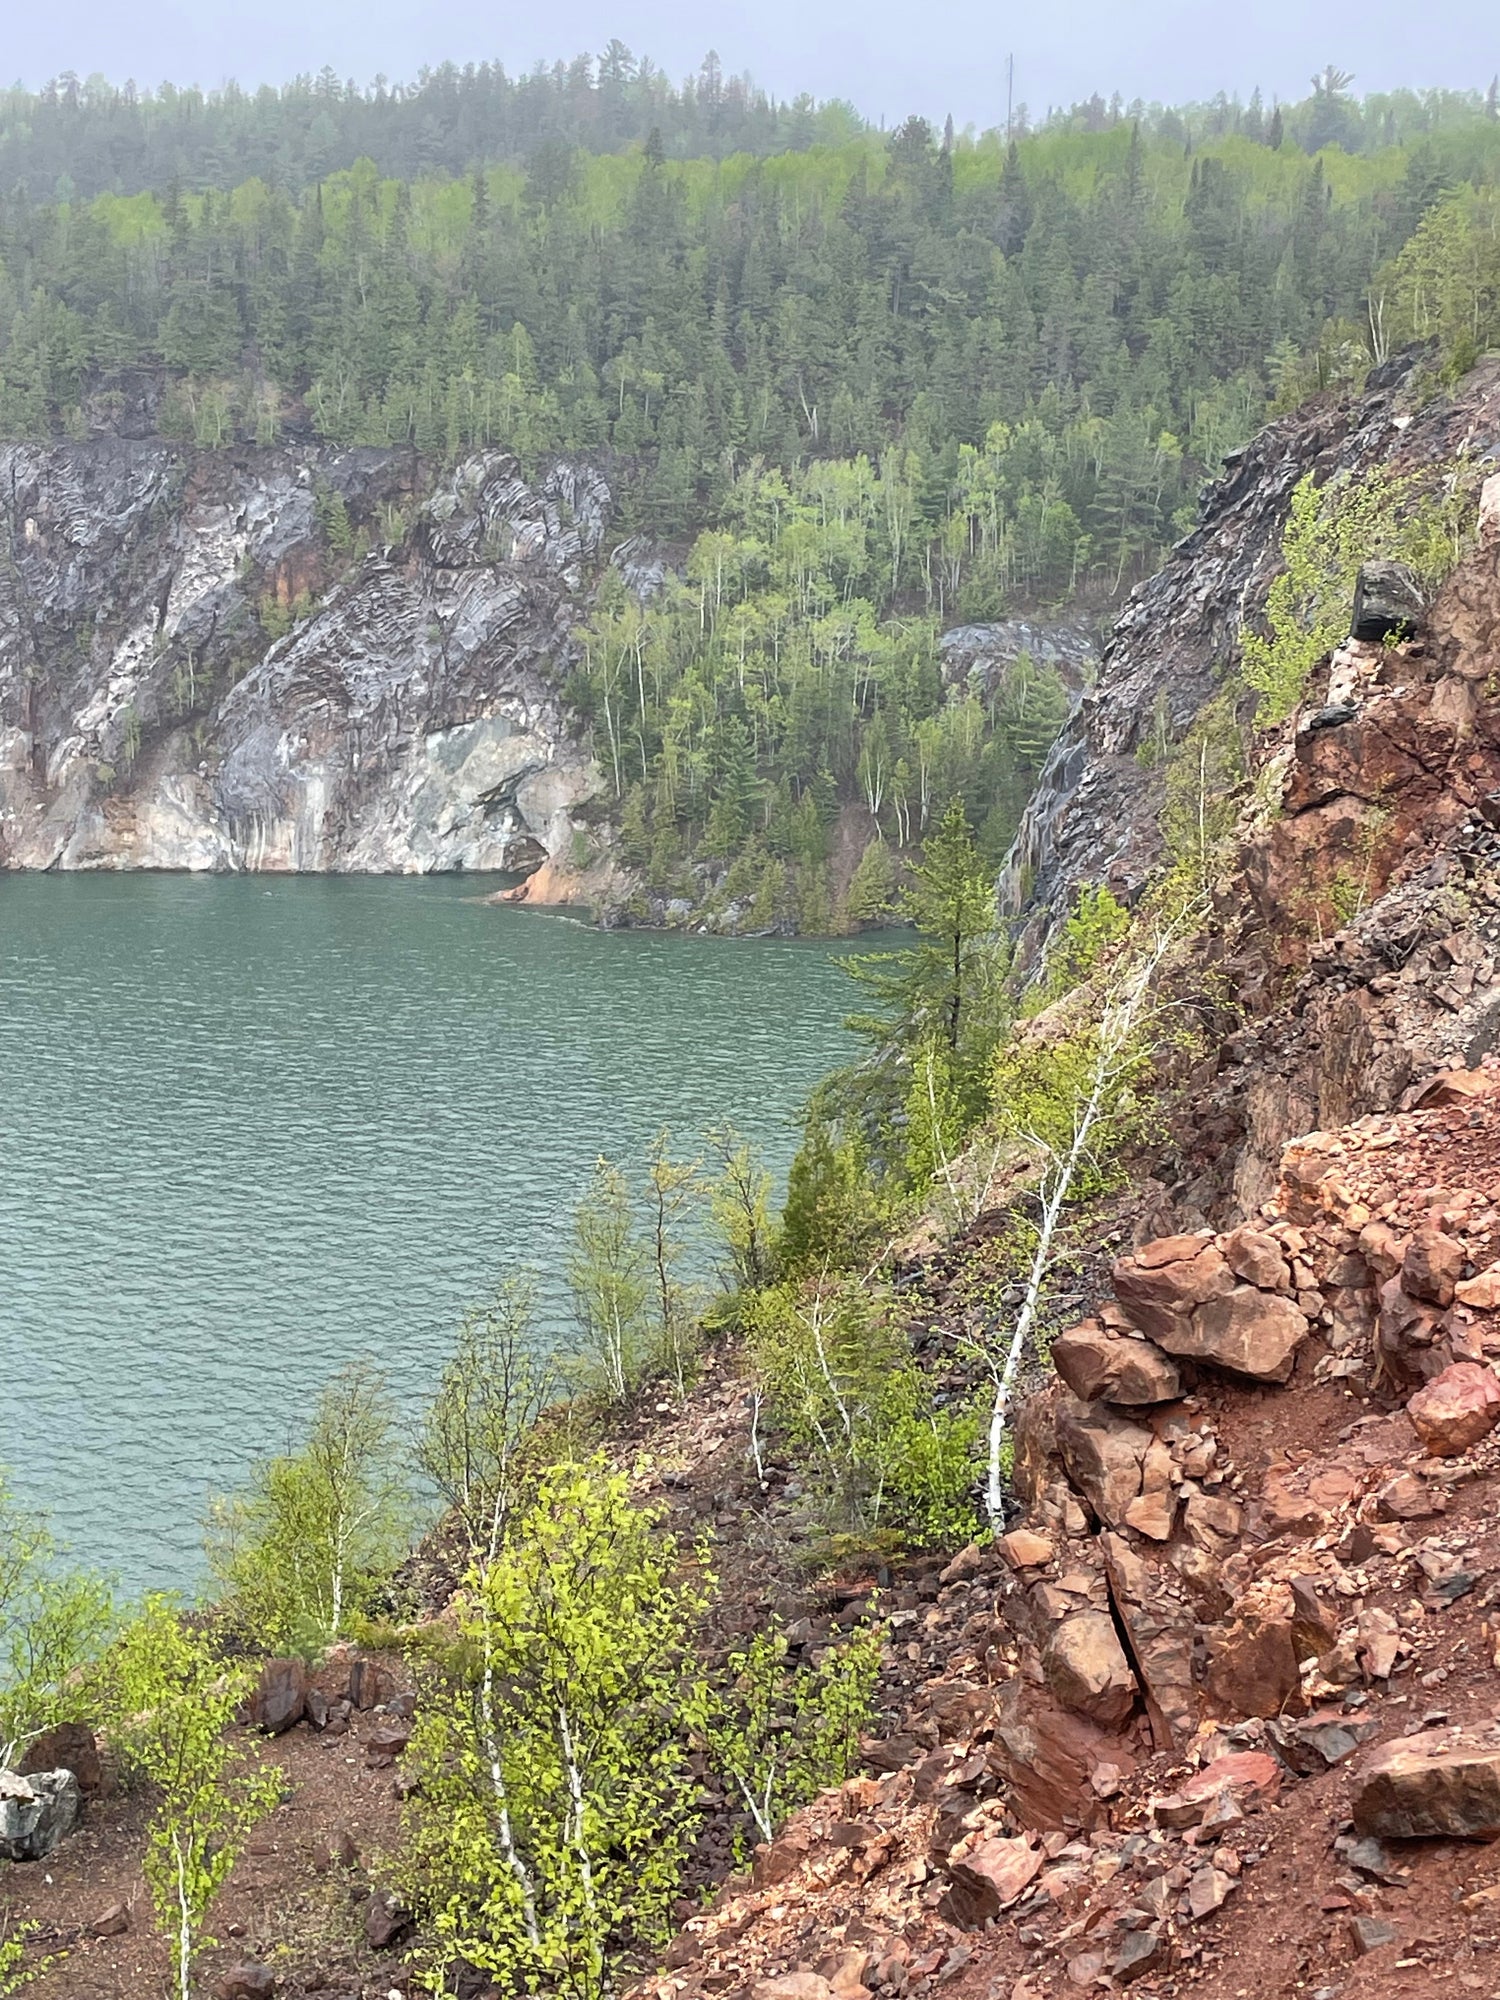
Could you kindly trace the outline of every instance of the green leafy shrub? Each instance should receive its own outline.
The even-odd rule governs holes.
[[[190,2000],[195,1958],[217,1941],[203,1932],[211,1904],[233,1868],[249,1832],[280,1798],[280,1774],[262,1767],[229,1727],[251,1686],[254,1671],[216,1657],[166,1598],[152,1597],[113,1647],[109,1662],[112,1690],[111,1730],[129,1770],[148,1781],[157,1794],[147,1830],[143,1868],[157,1921],[174,1946],[174,1990],[179,2000]]]
[[[759,1294],[747,1319],[751,1359],[774,1424],[820,1496],[830,1528],[866,1535],[888,1530],[910,1546],[939,1546],[969,1537],[976,1524],[970,1494],[979,1421],[971,1406],[947,1407],[936,1400],[931,1383],[917,1366],[889,1304],[856,1281],[847,1279],[803,1287],[786,1284]]]
[[[717,1683],[708,1692],[701,1727],[712,1765],[731,1794],[741,1800],[761,1840],[770,1841],[788,1816],[827,1787],[841,1783],[858,1767],[861,1736],[871,1724],[882,1642],[877,1627],[862,1626],[841,1643],[827,1648],[818,1661],[789,1669],[787,1636],[777,1625],[755,1634],[744,1648],[731,1654]]]
[[[1347,636],[1354,584],[1361,564],[1382,557],[1409,563],[1429,587],[1435,587],[1461,553],[1464,500],[1457,494],[1445,498],[1420,495],[1413,480],[1374,470],[1360,478],[1339,477],[1319,488],[1312,473],[1303,476],[1294,491],[1282,542],[1283,568],[1270,587],[1266,607],[1267,633],[1247,629],[1242,640],[1242,671],[1245,682],[1260,695],[1259,721],[1273,727],[1296,708],[1318,663]]]
[[[97,1690],[93,1670],[114,1617],[110,1593],[104,1582],[67,1565],[44,1517],[17,1504],[0,1472],[0,1768],[22,1751],[29,1738],[63,1721],[86,1721]]]
[[[628,1478],[596,1463],[553,1468],[493,1562],[471,1573],[459,1602],[460,1652],[430,1681],[418,1710],[410,1761],[421,1782],[406,1807],[402,1891],[423,1916],[422,1977],[437,1992],[461,1963],[510,1990],[592,1999],[612,1989],[628,1947],[664,1941],[698,1812],[682,1731],[684,1715],[702,1713],[706,1698],[691,1642],[710,1593],[654,1513],[631,1503]]]
[[[313,1655],[348,1633],[353,1617],[369,1611],[407,1547],[408,1508],[398,1460],[394,1413],[383,1378],[365,1362],[341,1370],[321,1395],[306,1442],[298,1452],[265,1460],[241,1492],[212,1503],[206,1544],[210,1567],[223,1592],[223,1610],[238,1632],[252,1645]]]

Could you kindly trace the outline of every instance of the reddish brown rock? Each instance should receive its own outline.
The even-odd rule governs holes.
[[[1275,1759],[1263,1752],[1238,1752],[1215,1760],[1187,1779],[1173,1794],[1153,1800],[1153,1815],[1159,1823],[1177,1830],[1204,1823],[1222,1798],[1232,1800],[1236,1809],[1274,1803],[1280,1792],[1281,1770]]]
[[[1020,1570],[1041,1567],[1052,1561],[1055,1552],[1052,1542],[1046,1537],[1020,1527],[1001,1537],[997,1544],[1003,1558],[1012,1569]]]
[[[1060,1335],[1051,1348],[1053,1366],[1075,1395],[1085,1402],[1096,1400],[1133,1407],[1149,1406],[1173,1400],[1181,1394],[1180,1372],[1173,1361],[1147,1340],[1117,1337],[1097,1326],[1083,1325]]]
[[[375,1660],[359,1657],[351,1663],[347,1698],[354,1709],[361,1710],[372,1708],[388,1700],[395,1691],[395,1682],[388,1669]]]
[[[59,1769],[71,1770],[84,1797],[99,1796],[106,1788],[105,1773],[94,1732],[85,1725],[71,1722],[57,1725],[31,1740],[17,1768],[23,1776]]]
[[[1281,1244],[1274,1236],[1243,1226],[1222,1238],[1222,1254],[1236,1277],[1262,1290],[1283,1291],[1291,1289],[1291,1273]]]
[[[1358,1833],[1390,1839],[1441,1838],[1490,1840],[1500,1836],[1500,1745],[1463,1738],[1456,1742],[1446,1731],[1435,1731],[1401,1739],[1377,1749],[1356,1775],[1351,1794],[1351,1814]]]
[[[1111,1276],[1117,1298],[1135,1325],[1161,1343],[1191,1317],[1197,1307],[1231,1290],[1235,1279],[1223,1255],[1205,1238],[1180,1237],[1159,1240],[1116,1262]]]
[[[1487,1436],[1500,1420],[1500,1380],[1490,1367],[1472,1362],[1457,1362],[1435,1377],[1407,1403],[1407,1414],[1427,1450],[1436,1458],[1460,1455]]]
[[[301,1660],[294,1658],[272,1658],[263,1663],[257,1684],[245,1706],[244,1719],[248,1725],[272,1736],[282,1735],[301,1721],[305,1713],[308,1682],[306,1668]]]
[[[1463,1244],[1436,1228],[1424,1227],[1415,1231],[1408,1242],[1401,1270],[1402,1288],[1413,1298],[1445,1308],[1454,1301],[1456,1283],[1462,1276],[1466,1259]]]
[[[1305,1313],[1287,1297],[1239,1284],[1210,1298],[1193,1312],[1190,1319],[1177,1319],[1165,1331],[1152,1335],[1171,1354],[1204,1362],[1255,1380],[1282,1383],[1290,1378],[1297,1348],[1307,1336],[1310,1324]]]
[[[1193,1678],[1193,1656],[1197,1621],[1175,1574],[1148,1563],[1118,1533],[1101,1536],[1112,1602],[1125,1632],[1133,1663],[1142,1687],[1156,1748],[1174,1750],[1191,1738],[1198,1720],[1198,1700]]]
[[[833,1988],[827,1979],[813,1972],[794,1972],[774,1977],[768,1977],[754,1981],[750,1988],[751,2000],[833,2000]]]
[[[1492,1264],[1471,1279],[1458,1282],[1455,1286],[1455,1295],[1458,1302],[1478,1311],[1490,1311],[1500,1308],[1500,1264]]]
[[[1407,1471],[1388,1481],[1376,1491],[1374,1498],[1377,1518],[1383,1522],[1402,1522],[1426,1518],[1445,1511],[1446,1501],[1418,1475]]]
[[[89,1933],[96,1938],[102,1939],[129,1933],[131,1926],[131,1917],[129,1908],[125,1903],[116,1901],[110,1904],[97,1915],[89,1926]]]
[[[988,1756],[989,1768],[1018,1817],[1027,1825],[1045,1829],[1076,1830],[1093,1826],[1101,1815],[1100,1797],[1092,1780],[1103,1769],[1127,1777],[1136,1767],[1125,1741],[1057,1704],[1046,1692],[1017,1680],[1006,1684]]]
[[[1307,1494],[1295,1492],[1284,1474],[1273,1471],[1266,1473],[1260,1503],[1260,1525],[1267,1537],[1289,1535],[1300,1538],[1320,1533],[1328,1524],[1326,1516]]]
[[[1143,1461],[1153,1441],[1152,1433],[1115,1415],[1102,1403],[1081,1404],[1065,1398],[1057,1411],[1056,1444],[1072,1485],[1088,1500],[1096,1516],[1107,1525],[1117,1527],[1123,1522],[1127,1508],[1141,1491]]]
[[[961,1928],[974,1928],[994,1917],[1017,1900],[1039,1872],[1045,1857],[1025,1836],[988,1839],[950,1863],[952,1884],[939,1906],[939,1915]]]
[[[1223,1713],[1246,1716],[1270,1717],[1280,1714],[1297,1695],[1301,1684],[1293,1635],[1293,1610],[1290,1591],[1282,1587],[1253,1586],[1238,1602],[1231,1622],[1212,1643],[1207,1683],[1209,1695]]]
[[[1105,1728],[1118,1728],[1127,1720],[1134,1706],[1137,1684],[1110,1617],[1102,1611],[1087,1610],[1068,1617],[1055,1627],[1043,1651],[1043,1668],[1052,1691],[1063,1704]]]
[[[270,1967],[257,1961],[247,1961],[231,1969],[216,1983],[215,1992],[218,2000],[269,2000],[276,1990],[276,1977]]]

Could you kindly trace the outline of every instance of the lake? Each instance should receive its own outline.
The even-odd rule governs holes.
[[[0,876],[0,1457],[25,1501],[43,1506],[78,1555],[115,1573],[124,1588],[193,1588],[201,1577],[200,1525],[208,1492],[236,1485],[257,1456],[292,1442],[326,1378],[347,1359],[375,1355],[408,1412],[429,1391],[458,1314],[510,1267],[537,1271],[548,1338],[564,1338],[569,1310],[562,1275],[572,1210],[600,1153],[635,1161],[662,1122],[688,1151],[707,1124],[730,1117],[784,1176],[807,1088],[854,1050],[840,1023],[853,993],[828,944],[600,932],[566,916],[485,905],[482,879],[138,875]]]

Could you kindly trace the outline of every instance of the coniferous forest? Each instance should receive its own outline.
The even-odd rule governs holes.
[[[607,462],[621,535],[642,534],[673,551],[668,586],[645,606],[607,577],[568,696],[595,741],[632,862],[669,890],[683,859],[810,864],[798,921],[827,927],[818,872],[838,805],[861,802],[895,846],[910,844],[956,789],[997,857],[1069,698],[1054,670],[1029,664],[982,695],[944,688],[935,641],[945,626],[1074,603],[1098,621],[1192,521],[1198,488],[1271,411],[1350,381],[1405,343],[1432,341],[1436,367],[1477,351],[1500,310],[1500,125],[1495,91],[1359,98],[1329,69],[1300,104],[1226,101],[1179,109],[1094,100],[1036,124],[961,135],[916,116],[882,133],[844,104],[776,103],[710,58],[680,89],[616,43],[601,56],[511,79],[499,66],[436,70],[408,89],[304,79],[282,90],[152,93],[72,80],[0,96],[0,438],[84,437],[119,424],[149,378],[156,427],[201,449],[302,439],[410,449],[434,465],[500,446],[530,467],[559,454]]]

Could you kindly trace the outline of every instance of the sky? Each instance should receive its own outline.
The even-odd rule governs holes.
[[[895,123],[913,111],[983,127],[1004,121],[1006,57],[1016,58],[1016,97],[1036,115],[1093,93],[1178,101],[1261,87],[1268,98],[1305,96],[1310,75],[1330,62],[1353,73],[1359,93],[1401,86],[1485,87],[1500,66],[1500,8],[1486,0],[1263,0],[1051,0],[1025,5],[999,0],[689,0],[553,0],[543,7],[496,0],[211,0],[56,0],[25,8],[10,0],[0,38],[0,76],[34,86],[65,70],[139,83],[273,83],[326,65],[358,82],[405,78],[445,60],[499,59],[512,70],[602,47],[614,35],[680,78],[714,47],[728,71],[747,71],[778,96],[847,97],[868,117]]]

